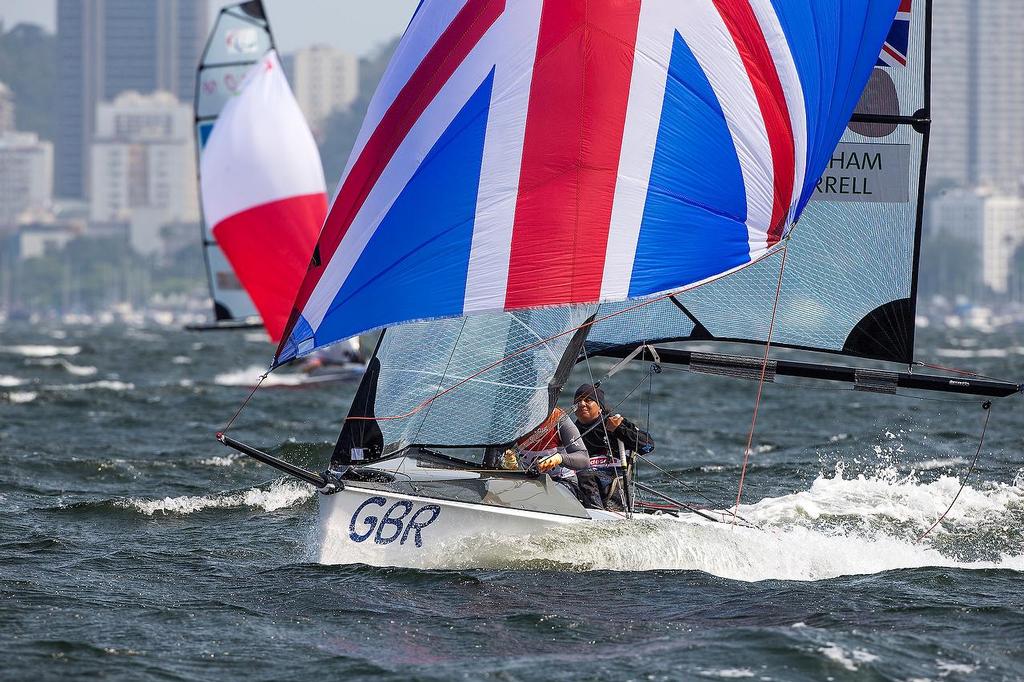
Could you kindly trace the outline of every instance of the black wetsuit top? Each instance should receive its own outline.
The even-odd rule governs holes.
[[[613,431],[608,429],[606,442],[606,427],[594,422],[587,424],[581,423],[577,418],[575,422],[582,436],[582,440],[591,458],[591,466],[614,466],[618,464],[619,442],[623,444],[626,450],[646,455],[654,450],[654,442],[650,435],[624,417],[618,428]],[[610,415],[602,411],[602,418],[606,420]],[[609,457],[608,461],[602,462],[601,458]],[[611,448],[609,453],[609,440]]]

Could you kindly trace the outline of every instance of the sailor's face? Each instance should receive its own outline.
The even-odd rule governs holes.
[[[596,420],[600,415],[600,405],[594,400],[590,398],[582,398],[576,406],[576,414],[580,421],[588,423]]]

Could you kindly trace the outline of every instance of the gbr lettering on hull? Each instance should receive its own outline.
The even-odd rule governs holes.
[[[349,539],[360,544],[372,538],[375,544],[386,545],[397,541],[401,546],[410,541],[419,549],[423,544],[423,530],[437,520],[441,512],[440,506],[434,504],[416,505],[410,501],[400,500],[388,506],[389,500],[382,496],[372,496],[363,501],[352,514],[349,526]]]

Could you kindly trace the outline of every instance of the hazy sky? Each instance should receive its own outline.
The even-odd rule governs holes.
[[[419,0],[264,0],[280,52],[289,52],[301,47],[313,44],[326,44],[364,55],[375,46],[401,33],[406,26]],[[55,28],[56,0],[0,0],[0,18],[7,29],[22,21],[41,24],[52,32]],[[235,4],[239,0],[211,0],[211,19],[222,5]]]

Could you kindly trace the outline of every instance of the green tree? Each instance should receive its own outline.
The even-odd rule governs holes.
[[[56,97],[56,37],[44,31],[39,25],[21,23],[6,32],[0,22],[0,80],[10,88],[14,96],[16,109],[16,125],[19,130],[36,132],[43,139],[53,140],[55,129],[54,113]]]

